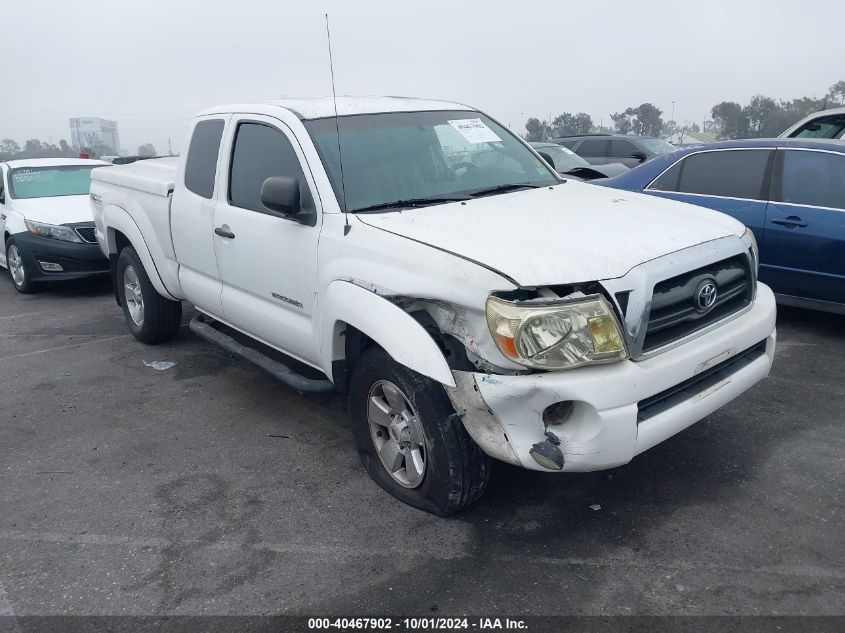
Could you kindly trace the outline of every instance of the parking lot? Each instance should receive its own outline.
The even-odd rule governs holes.
[[[28,296],[16,295],[5,275],[0,282],[0,481],[0,614],[433,614],[843,614],[845,532],[842,528],[845,421],[845,317],[784,308],[779,315],[779,346],[772,376],[716,414],[614,471],[577,475],[544,475],[498,464],[484,499],[452,519],[441,519],[401,504],[377,487],[359,465],[341,396],[302,396],[195,337],[185,326],[173,343],[147,348],[130,336],[107,283],[71,284]],[[157,360],[177,363],[161,372],[143,364]]]

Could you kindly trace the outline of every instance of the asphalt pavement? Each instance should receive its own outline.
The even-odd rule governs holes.
[[[497,463],[486,497],[460,515],[444,520],[400,504],[375,485],[360,466],[340,395],[303,396],[194,336],[186,326],[171,343],[148,348],[129,335],[107,282],[61,285],[30,296],[16,295],[4,273],[0,289],[0,614],[305,614],[309,615],[666,614],[845,614],[845,530],[842,523],[845,450],[845,317],[784,308],[778,314],[779,342],[772,376],[720,411],[618,469],[578,475],[542,475]],[[169,361],[176,365],[159,371],[144,362]]]

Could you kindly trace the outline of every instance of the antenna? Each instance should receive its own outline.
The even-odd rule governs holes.
[[[328,13],[325,15],[330,67],[333,100],[335,119],[336,134],[339,160],[343,205],[345,223],[343,232],[344,236],[348,234],[351,228],[348,219],[348,215],[346,202],[345,185],[343,169],[341,144],[339,132],[339,125],[333,67],[333,63]]]

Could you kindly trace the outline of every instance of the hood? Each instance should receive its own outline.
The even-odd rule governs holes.
[[[387,213],[360,214],[355,216],[366,224],[427,244],[477,262],[502,273],[523,287],[592,281],[620,277],[639,264],[695,245],[731,235],[741,236],[744,228],[741,223],[723,214],[683,203],[571,181],[553,187],[519,191],[471,200]]]
[[[88,195],[73,195],[71,196],[61,196],[37,198],[17,199],[12,199],[12,207],[27,219],[40,222],[57,225],[82,222],[93,222],[93,216]]]

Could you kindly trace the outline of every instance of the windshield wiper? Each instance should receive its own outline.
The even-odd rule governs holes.
[[[539,188],[545,185],[541,185],[528,183],[510,183],[486,188],[475,191],[470,194],[472,197],[476,197],[490,194],[499,193],[525,188]]]
[[[467,196],[450,196],[446,197],[414,198],[370,205],[352,210],[352,213],[366,212],[386,209],[397,208],[418,207],[450,202],[468,200]]]

